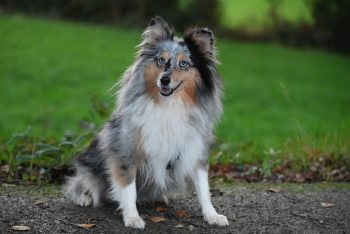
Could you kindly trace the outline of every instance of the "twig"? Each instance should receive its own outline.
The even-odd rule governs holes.
[[[293,212],[291,212],[292,215],[300,217],[306,218],[310,217],[306,214],[300,214]]]

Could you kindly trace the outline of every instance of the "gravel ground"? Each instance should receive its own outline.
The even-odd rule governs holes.
[[[188,194],[171,201],[164,212],[157,212],[154,207],[139,207],[140,214],[146,221],[146,227],[143,233],[272,233],[350,233],[350,183],[336,184],[306,185],[267,184],[261,183],[256,185],[242,184],[216,187],[212,192],[212,201],[217,210],[228,217],[230,223],[229,227],[216,227],[210,226],[203,222],[195,195]],[[26,233],[139,233],[139,231],[124,227],[120,215],[116,210],[116,204],[108,203],[98,209],[78,207],[60,195],[60,186],[37,187],[33,186],[27,187],[18,186],[14,187],[0,187],[0,233],[19,233],[10,228],[16,225],[23,225],[29,227],[30,231],[21,231]],[[89,224],[96,224],[89,231],[75,224]],[[165,217],[165,221],[156,223],[151,220],[153,216]],[[282,191],[273,192],[266,190],[271,187],[280,189]],[[332,207],[325,207],[321,205],[322,202],[331,203]],[[184,215],[181,219],[174,214],[180,210],[177,214]]]

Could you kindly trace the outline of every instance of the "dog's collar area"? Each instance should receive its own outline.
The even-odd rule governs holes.
[[[163,96],[168,96],[172,95],[174,91],[178,88],[179,88],[183,81],[182,81],[173,89],[165,87],[161,87],[160,95],[161,94]]]
[[[179,153],[176,158],[176,160],[169,160],[169,161],[166,166],[166,170],[172,169],[173,168],[176,161],[179,160],[180,156],[180,153]]]

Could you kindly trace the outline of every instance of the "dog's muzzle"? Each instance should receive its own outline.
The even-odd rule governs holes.
[[[169,81],[165,81],[163,82],[168,84],[164,85],[162,80],[163,78],[161,80],[160,94],[163,96],[168,96],[172,95],[174,91],[178,88],[179,88],[183,81],[182,81],[174,88],[173,89],[168,86],[170,82],[170,78]]]

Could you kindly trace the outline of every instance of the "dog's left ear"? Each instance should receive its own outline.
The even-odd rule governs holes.
[[[210,55],[214,57],[215,57],[215,38],[213,32],[207,28],[193,28],[195,29],[190,29],[185,32],[184,37],[184,41],[189,48],[191,50],[195,50],[199,52],[204,55]]]

